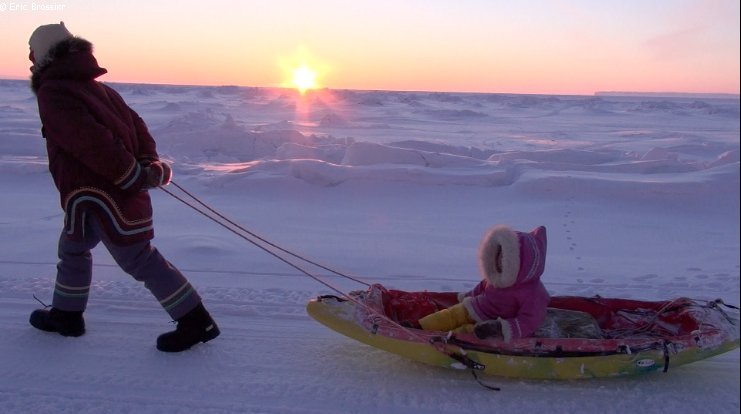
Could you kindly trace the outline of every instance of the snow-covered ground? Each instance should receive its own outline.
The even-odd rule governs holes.
[[[478,282],[476,252],[480,238],[493,224],[504,223],[521,230],[547,225],[550,247],[543,281],[552,294],[599,295],[661,300],[681,296],[739,304],[739,99],[623,96],[554,96],[322,90],[300,97],[288,90],[227,87],[186,87],[113,84],[149,124],[163,157],[173,161],[176,182],[237,223],[281,246],[364,280],[406,290],[464,290]],[[56,241],[63,222],[58,197],[48,173],[34,97],[24,81],[0,81],[0,232],[3,240],[0,252],[0,411],[10,413],[393,413],[652,412],[735,413],[739,412],[739,350],[657,374],[633,378],[573,381],[525,381],[486,377],[501,393],[479,387],[469,372],[425,366],[348,339],[316,323],[304,312],[307,300],[332,291],[194,212],[161,190],[153,192],[156,224],[155,245],[191,279],[222,329],[219,339],[177,355],[159,353],[154,346],[156,336],[173,326],[146,289],[117,268],[102,246],[95,250],[94,286],[86,318],[88,334],[76,339],[33,330],[26,320],[38,304],[31,295],[50,302],[55,269]],[[307,270],[344,292],[364,287],[359,284],[307,266]]]

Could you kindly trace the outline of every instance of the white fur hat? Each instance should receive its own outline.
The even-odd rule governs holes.
[[[32,34],[29,40],[29,45],[34,54],[34,58],[36,62],[42,62],[52,47],[62,41],[73,37],[73,35],[68,31],[63,22],[58,23],[60,24],[51,24],[39,26]]]
[[[504,225],[497,225],[487,232],[482,241],[479,248],[479,266],[483,277],[488,280],[495,288],[507,288],[519,283],[523,283],[540,277],[544,270],[547,245],[546,231],[545,227],[541,226],[528,233],[515,231]]]

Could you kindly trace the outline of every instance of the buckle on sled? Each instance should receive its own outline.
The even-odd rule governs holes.
[[[456,347],[458,350],[453,350],[451,345],[448,344],[449,337],[445,338],[441,337],[434,337],[430,339],[430,343],[438,349],[442,353],[454,360],[458,362],[458,364],[452,364],[451,367],[459,369],[463,369],[468,368],[473,370],[482,371],[486,369],[485,365],[471,359],[466,356],[466,351],[460,347]]]

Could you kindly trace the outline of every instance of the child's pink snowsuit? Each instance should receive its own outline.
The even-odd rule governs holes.
[[[501,322],[503,336],[505,341],[531,336],[544,321],[550,297],[540,278],[544,271],[547,244],[546,229],[541,226],[528,233],[514,231],[505,226],[496,226],[485,235],[479,250],[479,262],[483,280],[469,292],[458,295],[471,319],[476,322],[497,319]]]

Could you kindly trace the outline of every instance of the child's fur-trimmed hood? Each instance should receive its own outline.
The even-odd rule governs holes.
[[[518,232],[504,225],[496,225],[484,236],[479,249],[479,264],[482,277],[490,282],[496,288],[506,288],[535,279],[539,279],[544,270],[547,245],[546,231],[545,227],[541,226],[528,233]]]

